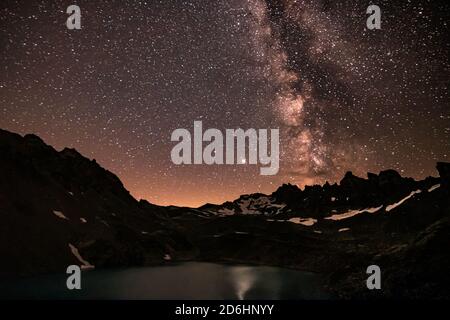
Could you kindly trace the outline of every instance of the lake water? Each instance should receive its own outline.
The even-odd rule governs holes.
[[[235,265],[227,265],[197,262],[189,262],[167,266],[148,267],[106,270],[94,270],[82,272],[82,290],[68,290],[66,286],[66,278],[65,274],[4,281],[0,282],[0,298],[48,299],[326,299],[330,296],[322,289],[320,278],[317,274],[294,270],[274,267]]]

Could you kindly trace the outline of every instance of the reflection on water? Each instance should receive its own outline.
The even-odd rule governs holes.
[[[240,266],[233,267],[229,267],[230,277],[230,281],[232,281],[236,289],[236,293],[239,300],[244,300],[246,294],[248,290],[252,288],[256,279],[256,273],[254,267]]]
[[[273,267],[211,264],[213,263],[188,262],[168,266],[86,271],[82,273],[82,290],[66,290],[66,274],[37,277],[27,279],[0,281],[0,298],[4,299],[13,298],[41,299],[326,299],[330,297],[321,288],[319,276],[312,273]]]

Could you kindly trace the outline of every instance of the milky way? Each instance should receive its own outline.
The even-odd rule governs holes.
[[[56,148],[73,147],[117,174],[134,196],[159,204],[198,205],[207,202],[221,202],[249,192],[271,192],[282,183],[289,182],[300,185],[338,181],[348,169],[359,175],[392,167],[406,176],[417,178],[435,174],[435,161],[448,161],[450,152],[449,65],[450,48],[448,40],[450,7],[447,1],[367,1],[272,0],[188,1],[91,1],[3,1],[0,5],[0,128],[24,134],[34,132]],[[223,130],[227,128],[280,128],[280,173],[275,176],[260,176],[258,165],[175,166],[170,159],[172,130],[179,128],[192,129],[194,120],[203,120],[203,126]],[[381,6],[381,30],[366,30],[366,9],[371,3]],[[66,8],[72,4],[80,5],[82,30],[66,29]]]

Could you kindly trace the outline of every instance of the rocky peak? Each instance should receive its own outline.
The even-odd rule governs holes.
[[[289,184],[284,184],[278,188],[275,192],[272,193],[272,195],[278,202],[289,203],[296,201],[301,197],[302,193],[302,191],[298,186],[287,183]]]
[[[397,171],[390,169],[389,170],[385,170],[380,172],[379,177],[379,182],[380,186],[382,186],[388,184],[400,184],[403,178],[401,176]]]
[[[366,183],[367,182],[365,179],[355,176],[351,171],[347,171],[342,180],[340,181],[340,185],[345,188],[356,188],[362,184]]]
[[[438,162],[436,167],[438,171],[441,178],[441,183],[446,186],[449,186],[450,184],[450,163],[444,162]]]

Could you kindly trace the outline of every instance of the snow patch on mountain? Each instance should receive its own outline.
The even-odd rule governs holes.
[[[169,261],[172,260],[172,256],[171,258],[170,254],[165,254],[163,258],[165,261]]]
[[[73,245],[70,242],[68,245],[72,253],[78,260],[81,264],[81,269],[83,270],[87,269],[91,269],[95,268],[95,266],[91,264],[82,257],[79,252],[78,248],[77,248]]]
[[[275,200],[271,197],[263,195],[248,195],[240,198],[231,203],[229,202],[224,204],[220,206],[217,206],[203,210],[203,213],[212,214],[222,216],[228,216],[236,214],[249,215],[256,215],[260,214],[271,215],[275,215],[280,213],[286,208],[286,204],[275,203]]]
[[[388,212],[394,209],[399,206],[406,201],[412,197],[416,194],[421,193],[421,190],[419,189],[415,191],[413,191],[407,196],[398,202],[387,206],[386,208],[386,212]]]
[[[235,211],[231,209],[225,208],[221,209],[220,208],[217,212],[223,216],[234,215],[235,213]],[[214,214],[216,212],[210,211],[209,212]]]
[[[357,215],[365,212],[372,213],[374,213],[380,210],[383,206],[382,204],[381,206],[372,208],[369,208],[357,210],[350,210],[346,212],[338,214],[333,214],[332,216],[328,217],[325,218],[325,219],[338,221],[339,220],[346,219]]]
[[[61,211],[53,210],[53,214],[62,219],[69,220]]]
[[[273,214],[277,214],[287,205],[283,204],[279,204],[273,203],[272,199],[266,196],[261,196],[257,198],[240,199],[238,203],[237,203],[242,214],[260,214],[271,210]]]
[[[297,224],[301,224],[306,226],[310,226],[314,225],[317,221],[316,219],[310,218],[306,218],[296,217],[288,220],[290,222]]]
[[[435,190],[440,187],[440,184],[435,184],[437,185],[434,185],[428,189],[428,192],[431,192]]]

